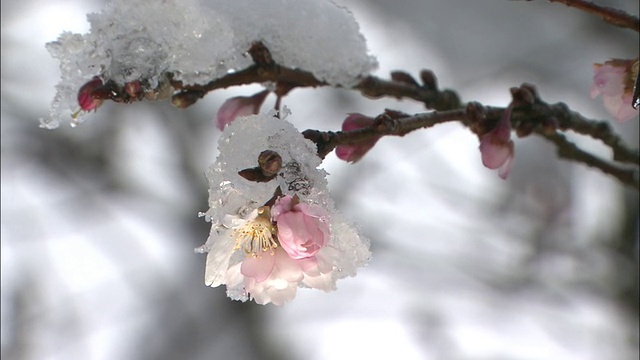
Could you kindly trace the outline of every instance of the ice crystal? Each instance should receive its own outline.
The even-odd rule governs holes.
[[[274,60],[282,66],[306,70],[318,78],[332,85],[350,86],[376,67],[376,61],[368,55],[364,37],[360,34],[358,25],[349,11],[328,0],[238,0],[234,1],[222,0],[111,0],[102,11],[88,16],[91,27],[90,32],[84,35],[65,32],[57,40],[47,44],[47,48],[53,57],[60,60],[61,79],[50,110],[50,118],[42,120],[42,126],[50,128],[57,127],[60,119],[79,108],[76,100],[78,88],[97,75],[104,80],[112,80],[119,85],[138,80],[143,82],[147,91],[157,91],[169,74],[186,84],[203,84],[252,65],[252,59],[246,54],[253,42],[261,41],[269,50]]]
[[[238,300],[247,300],[250,295],[246,290],[247,282],[243,282],[238,266],[245,258],[244,252],[237,251],[236,240],[233,236],[235,229],[246,227],[246,223],[255,221],[255,213],[273,197],[278,187],[282,192],[282,196],[297,196],[301,203],[321,208],[327,213],[330,231],[330,241],[319,254],[330,266],[329,273],[317,278],[304,274],[304,279],[296,283],[300,286],[316,284],[324,290],[330,290],[337,279],[355,275],[357,267],[363,266],[370,257],[368,241],[360,236],[355,228],[338,213],[327,189],[326,172],[318,168],[322,160],[316,155],[316,144],[306,139],[289,121],[265,114],[237,118],[226,127],[219,142],[219,156],[207,173],[209,184],[209,210],[204,214],[212,224],[211,233],[206,243],[197,252],[209,252],[205,277],[206,284],[212,286],[227,285],[228,296]],[[282,158],[282,167],[276,178],[267,182],[252,182],[238,175],[238,171],[256,166],[258,155],[265,150],[276,151]]]

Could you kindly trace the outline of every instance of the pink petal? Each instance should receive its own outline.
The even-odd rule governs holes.
[[[342,131],[348,131],[360,129],[372,125],[376,119],[364,115],[359,113],[353,113],[348,115],[343,122],[342,127]]]
[[[338,158],[345,161],[354,163],[361,159],[376,143],[381,137],[377,137],[368,141],[352,145],[341,145],[336,147],[335,151]],[[375,122],[375,119],[359,113],[353,113],[348,115],[343,122],[342,127],[342,131],[351,131],[367,127],[371,125]]]
[[[515,156],[514,151],[514,144],[512,141],[509,143],[510,147],[510,152],[509,156],[505,161],[499,168],[498,171],[499,177],[503,179],[504,180],[506,180],[510,173],[512,169]]]
[[[238,117],[252,115],[258,113],[261,106],[269,93],[269,90],[265,90],[250,97],[237,96],[226,100],[219,109],[216,116],[216,122],[218,129],[222,130],[229,124]]]
[[[353,145],[340,145],[336,147],[335,152],[337,157],[342,160],[347,161],[351,161],[352,155],[353,154],[357,151],[357,146]]]
[[[304,214],[299,212],[289,212],[279,217],[277,225],[278,229],[278,238],[282,247],[293,259],[298,259],[310,256],[303,251],[300,251],[299,244],[305,242],[311,237],[306,224]]]
[[[277,273],[275,274],[279,278],[285,279],[289,282],[299,282],[303,277],[303,263],[299,260],[292,259],[286,252],[281,250],[276,252],[276,261]]]
[[[261,257],[248,257],[242,262],[241,269],[241,273],[246,277],[254,278],[256,282],[261,282],[268,278],[274,268],[275,260],[275,256],[270,254],[266,252],[263,252]]]
[[[620,122],[624,122],[629,120],[638,115],[639,112],[638,109],[634,109],[632,106],[633,95],[629,94],[619,99],[620,103],[618,107],[617,106],[617,111],[610,111],[616,120]],[[606,101],[605,104],[606,107]]]
[[[345,161],[354,163],[358,161],[376,144],[380,137],[373,138],[374,139],[354,145],[340,145],[336,147],[335,151],[338,158]]]
[[[601,94],[601,92],[595,83],[592,83],[591,87],[590,88],[590,96],[593,100],[594,99],[599,95]]]
[[[503,165],[507,160],[511,154],[509,143],[504,143],[496,141],[492,136],[492,134],[485,134],[482,139],[480,146],[480,150],[482,158],[482,162],[484,166],[490,169],[496,169]]]

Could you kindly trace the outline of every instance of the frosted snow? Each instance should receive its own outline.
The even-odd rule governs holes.
[[[42,127],[57,128],[60,120],[68,116],[78,108],[76,97],[78,89],[95,75],[122,84],[134,80],[146,80],[153,90],[168,72],[186,84],[203,84],[252,65],[252,61],[247,52],[253,42],[261,40],[270,51],[274,60],[282,66],[310,71],[317,78],[335,86],[352,86],[377,66],[375,59],[368,55],[365,41],[350,11],[328,0],[234,0],[113,0],[106,5],[102,12],[88,15],[91,31],[84,35],[65,32],[56,41],[46,44],[51,56],[60,60],[61,79],[50,110],[50,118],[42,120]]]
[[[211,165],[207,173],[210,187],[209,192],[209,209],[204,216],[212,223],[211,234],[205,245],[195,251],[211,253],[207,260],[208,273],[205,278],[208,285],[215,286],[223,284],[226,269],[245,258],[241,251],[231,254],[234,242],[230,234],[230,223],[232,219],[246,219],[248,214],[266,203],[273,195],[278,185],[284,194],[293,195],[297,194],[303,202],[322,206],[329,214],[331,237],[329,246],[335,250],[333,278],[337,279],[355,275],[357,268],[363,266],[370,258],[369,244],[368,240],[360,236],[352,224],[347,223],[335,208],[334,203],[327,188],[326,171],[317,168],[322,161],[316,154],[315,144],[307,139],[288,121],[274,117],[270,113],[238,118],[226,127],[219,141],[219,155],[215,163]],[[258,183],[247,180],[238,175],[238,171],[257,166],[258,155],[265,150],[272,150],[278,152],[282,158],[283,167],[276,179],[265,183]],[[246,300],[244,292],[227,284],[229,295],[235,299]]]

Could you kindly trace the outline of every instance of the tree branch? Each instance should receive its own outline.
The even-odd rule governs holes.
[[[564,135],[559,133],[547,134],[539,132],[540,135],[556,145],[558,157],[583,163],[588,166],[596,168],[616,178],[626,185],[629,185],[638,190],[639,186],[639,181],[640,175],[637,169],[625,168],[602,159],[580,149],[574,144],[566,139]]]
[[[411,132],[419,129],[428,128],[438,124],[452,121],[465,119],[466,110],[462,109],[439,112],[436,111],[427,113],[423,113],[410,116],[406,114],[388,110],[377,117],[373,125],[361,129],[349,131],[326,132],[310,129],[304,131],[303,134],[306,138],[316,143],[318,150],[318,154],[322,159],[339,145],[349,145],[361,143],[376,137],[392,135],[395,136],[403,136]]]
[[[611,24],[619,27],[631,29],[637,32],[640,32],[640,20],[636,17],[629,14],[623,11],[609,7],[601,6],[585,0],[548,0],[551,2],[561,3],[569,7],[573,7],[601,17],[605,21]]]
[[[478,103],[470,103],[467,108],[440,112],[436,111],[418,114],[412,116],[389,110],[377,116],[373,125],[353,131],[325,132],[310,129],[302,132],[306,138],[316,143],[319,157],[323,158],[340,145],[353,145],[383,136],[403,136],[413,131],[452,121],[459,121],[477,133],[479,137],[491,126],[486,124],[494,124],[498,122],[505,110],[504,108],[490,107],[485,107]],[[635,169],[621,166],[613,162],[602,159],[581,149],[567,139],[564,135],[549,127],[548,123],[538,125],[533,128],[524,126],[532,131],[524,136],[534,133],[553,143],[557,148],[558,157],[582,163],[597,169],[616,178],[625,184],[631,186],[637,190],[640,188],[640,175],[637,168]],[[512,122],[521,125],[531,123],[532,113],[522,113],[512,115]]]
[[[424,103],[427,109],[433,109],[437,111],[410,116],[396,111],[388,110],[376,118],[376,122],[370,127],[348,132],[323,132],[315,130],[305,130],[304,135],[316,143],[319,156],[324,157],[338,145],[356,144],[377,137],[390,135],[401,136],[418,129],[430,127],[443,122],[458,120],[480,137],[494,128],[504,113],[505,108],[486,107],[478,103],[462,103],[457,93],[451,90],[439,90],[436,77],[431,71],[425,70],[420,73],[421,84],[406,72],[396,71],[391,74],[391,81],[368,75],[352,88],[370,98],[394,97],[399,99],[408,98]],[[617,162],[638,166],[640,162],[640,150],[626,147],[618,135],[614,133],[608,122],[591,120],[568,108],[564,103],[548,104],[540,99],[533,85],[524,84],[520,87],[511,89],[513,99],[511,119],[512,127],[520,138],[535,133],[557,145],[559,156],[594,167],[638,189],[637,170],[621,167]],[[315,78],[310,72],[283,67],[272,61],[266,48],[258,42],[249,50],[256,64],[244,70],[232,73],[203,85],[184,85],[168,76],[171,86],[178,91],[172,96],[172,102],[181,107],[189,106],[210,91],[231,86],[269,82],[275,84],[279,97],[297,87],[308,87],[329,86],[329,84]],[[559,131],[571,130],[579,134],[589,136],[602,142],[613,151],[613,162],[598,158],[586,152],[567,140]]]

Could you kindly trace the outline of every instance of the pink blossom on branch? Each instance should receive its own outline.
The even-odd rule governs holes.
[[[498,169],[499,176],[503,179],[507,178],[512,168],[514,157],[514,144],[511,138],[511,105],[505,111],[497,126],[491,131],[481,136],[479,149],[480,149],[483,165],[490,169]]]
[[[590,95],[592,99],[602,94],[603,103],[608,112],[618,121],[622,122],[630,119],[638,115],[638,110],[632,107],[633,95],[633,84],[638,72],[637,68],[638,64],[638,60],[626,60],[615,59],[607,61],[603,64],[593,64],[594,74],[593,83],[590,89]]]
[[[249,97],[238,96],[227,99],[219,109],[216,116],[216,124],[219,130],[223,130],[224,128],[238,117],[242,116],[246,116],[258,113],[262,105],[270,91],[267,89]]]
[[[360,160],[376,143],[382,136],[378,136],[364,142],[352,145],[340,145],[336,147],[335,152],[338,158],[345,161],[354,163]],[[359,113],[352,113],[345,119],[342,125],[342,131],[350,131],[364,128],[370,126],[374,123],[375,119]]]

